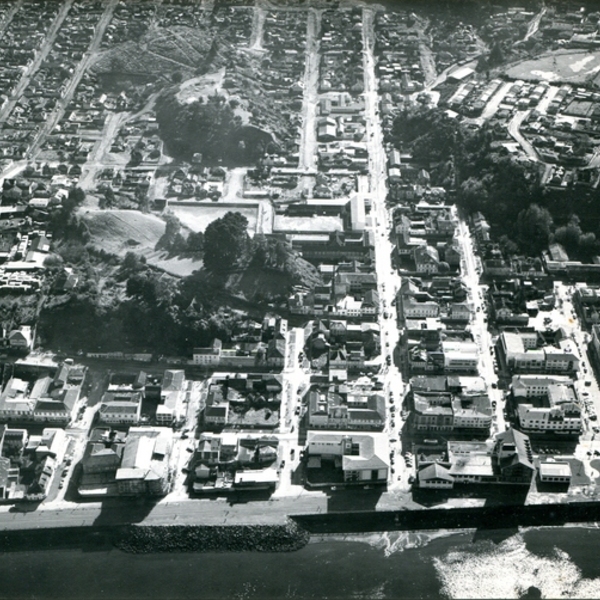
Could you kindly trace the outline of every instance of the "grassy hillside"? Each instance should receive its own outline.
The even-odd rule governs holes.
[[[141,253],[146,250],[154,250],[156,244],[165,231],[166,224],[162,219],[156,216],[142,213],[134,210],[108,210],[104,211],[89,211],[81,214],[88,227],[91,237],[90,243],[96,247],[112,254],[123,256],[129,251]]]

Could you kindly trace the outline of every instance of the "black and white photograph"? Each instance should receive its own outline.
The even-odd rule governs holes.
[[[0,600],[407,600],[600,598],[600,0],[0,0]]]

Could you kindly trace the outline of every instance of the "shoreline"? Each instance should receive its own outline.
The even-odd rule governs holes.
[[[293,552],[307,545],[310,539],[310,534],[290,520],[284,525],[237,525],[219,526],[185,525],[148,526],[140,525],[90,526],[28,530],[24,529],[0,532],[0,551],[7,552],[55,550],[79,548],[83,551],[103,551],[115,549],[132,554],[167,553],[174,552]]]

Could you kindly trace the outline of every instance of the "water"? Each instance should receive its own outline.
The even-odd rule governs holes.
[[[245,600],[276,598],[384,599],[425,598],[600,598],[600,563],[597,559],[597,550],[600,545],[600,530],[594,527],[537,528],[523,532],[509,531],[446,533],[400,533],[357,536],[326,536],[316,539],[300,551],[292,553],[161,554],[131,555],[112,549],[85,552],[80,549],[2,553],[0,560],[0,598],[84,598],[88,599],[221,598]]]

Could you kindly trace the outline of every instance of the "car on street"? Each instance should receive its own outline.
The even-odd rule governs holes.
[[[295,450],[293,447],[290,451],[290,455],[291,459],[294,459],[295,455]]]

